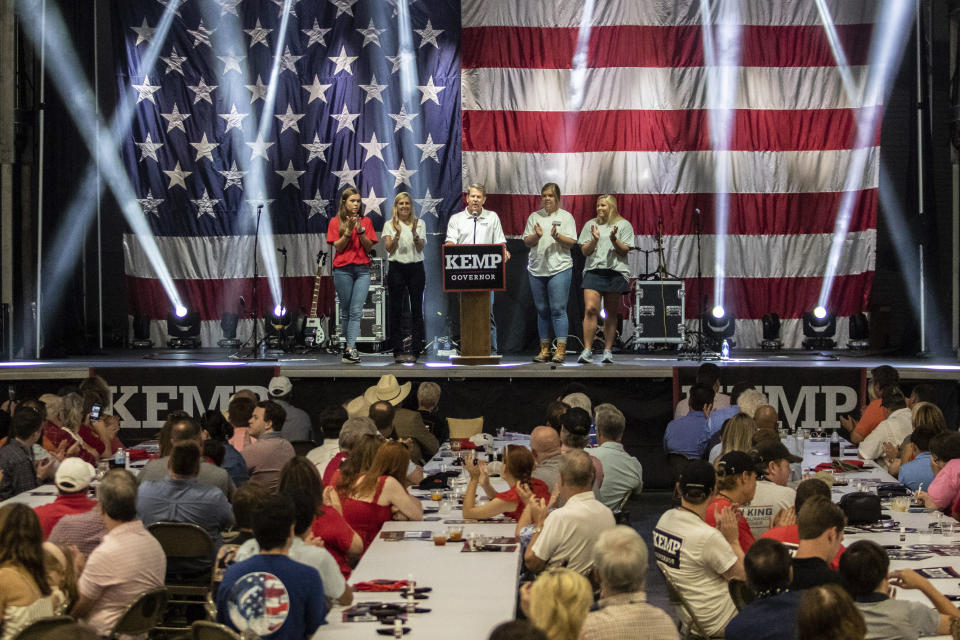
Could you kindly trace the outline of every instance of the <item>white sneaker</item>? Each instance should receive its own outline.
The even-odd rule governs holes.
[[[342,362],[350,364],[360,364],[360,358],[357,348],[352,349],[345,349],[342,356]]]
[[[589,349],[584,349],[578,358],[578,363],[588,364],[592,362],[592,351]]]
[[[614,363],[613,355],[611,350],[604,350],[601,363],[606,364],[610,364]]]

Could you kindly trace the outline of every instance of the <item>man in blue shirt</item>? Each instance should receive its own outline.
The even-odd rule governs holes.
[[[294,537],[295,511],[293,503],[288,496],[278,495],[254,516],[254,534],[261,551],[257,555],[228,567],[217,593],[217,621],[230,626],[240,632],[249,629],[265,640],[303,640],[312,636],[325,621],[327,606],[323,585],[319,575],[314,568],[294,561],[287,556]]]
[[[910,462],[904,464],[899,468],[898,481],[913,491],[917,491],[921,484],[925,487],[929,487],[935,477],[930,462],[929,443],[934,436],[941,431],[932,425],[922,424],[916,427],[910,437],[912,443],[920,453]]]
[[[209,533],[217,548],[221,543],[221,532],[233,526],[234,518],[232,509],[223,492],[217,488],[202,484],[197,480],[200,464],[200,450],[194,441],[175,445],[168,460],[169,477],[156,481],[144,481],[139,488],[137,503],[138,516],[145,526],[158,522],[181,522],[197,524]]]
[[[756,595],[756,600],[747,605],[726,625],[725,636],[727,640],[782,640],[796,637],[796,613],[802,591],[789,591],[792,575],[791,558],[787,547],[776,540],[762,538],[753,544],[743,560],[748,584]]]
[[[690,390],[688,394],[690,411],[685,416],[671,420],[668,424],[664,436],[664,449],[667,454],[678,454],[690,459],[699,459],[703,457],[708,437],[707,422],[712,409],[712,405],[714,398],[714,389],[696,383]]]

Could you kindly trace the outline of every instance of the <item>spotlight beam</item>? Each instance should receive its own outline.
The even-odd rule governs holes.
[[[142,245],[145,253],[168,297],[174,306],[182,303],[131,185],[116,150],[111,141],[96,138],[90,125],[102,122],[95,108],[96,101],[78,61],[62,17],[56,9],[45,13],[42,21],[36,21],[29,11],[38,5],[36,0],[29,5],[21,3],[18,7],[21,15],[21,28],[38,50],[42,42],[45,53],[56,65],[48,71],[58,74],[58,82],[53,83],[91,155],[100,157],[101,169],[107,184],[117,201],[126,220]],[[86,199],[96,195],[95,179],[90,189],[83,189],[80,195]],[[81,229],[87,229],[91,221],[89,211],[86,220],[78,220]],[[71,267],[69,263],[54,272],[61,273]],[[168,5],[168,12],[178,4],[177,0]],[[70,233],[76,233],[76,228],[67,223]],[[124,119],[120,118],[114,124],[120,125]],[[84,209],[78,206],[78,216]],[[87,207],[92,210],[92,205],[88,202]]]

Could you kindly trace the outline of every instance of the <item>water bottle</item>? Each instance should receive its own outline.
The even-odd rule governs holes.
[[[596,427],[592,422],[590,429],[588,438],[589,440],[589,446],[594,447],[598,446],[598,441]]]
[[[126,468],[126,453],[122,447],[118,448],[114,455],[114,464],[115,468]]]
[[[830,447],[830,458],[839,458],[841,454],[840,451],[840,443],[838,431],[835,427],[831,432]]]
[[[395,638],[403,638],[403,623],[401,618],[398,616],[394,619],[393,636]]]
[[[720,358],[723,360],[729,359],[730,351],[730,346],[728,340],[724,339],[721,346]]]

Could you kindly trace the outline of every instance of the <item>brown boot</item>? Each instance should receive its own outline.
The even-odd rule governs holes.
[[[558,342],[556,350],[555,350],[551,361],[556,364],[563,364],[565,360],[566,343],[562,342]]]
[[[540,341],[540,350],[539,354],[535,357],[533,359],[534,362],[543,363],[550,361],[550,341]]]

